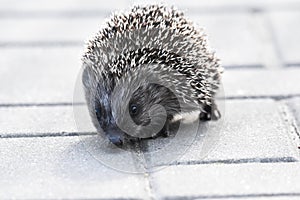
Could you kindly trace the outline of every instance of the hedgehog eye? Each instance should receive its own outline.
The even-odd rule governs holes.
[[[131,115],[137,115],[139,110],[138,105],[134,104],[132,104],[131,103],[130,108],[129,110]]]
[[[100,108],[96,108],[95,111],[96,116],[98,116],[100,113]]]

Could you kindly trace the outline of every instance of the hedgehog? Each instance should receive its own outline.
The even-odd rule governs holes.
[[[176,127],[181,123],[189,124],[198,121],[216,120],[220,118],[220,113],[215,103],[216,93],[220,85],[221,75],[223,71],[219,60],[209,48],[207,42],[207,38],[202,28],[198,28],[185,17],[184,13],[175,8],[162,5],[148,5],[144,6],[135,6],[128,11],[113,13],[110,19],[108,19],[102,28],[87,44],[82,60],[83,71],[82,80],[86,101],[92,121],[98,132],[105,136],[110,142],[119,147],[130,141],[145,138],[168,137],[172,131],[172,127]]]

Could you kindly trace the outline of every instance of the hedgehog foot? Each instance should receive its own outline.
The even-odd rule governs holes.
[[[221,115],[220,111],[218,109],[216,104],[214,103],[211,105],[205,105],[204,107],[204,111],[199,114],[199,117],[200,121],[205,121],[216,120],[220,119]]]
[[[169,124],[167,121],[166,123],[162,129],[157,135],[160,136],[165,137],[165,138],[170,136]]]

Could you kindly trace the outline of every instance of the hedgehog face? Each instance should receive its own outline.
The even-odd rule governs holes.
[[[134,85],[138,82],[131,79],[128,83],[122,84],[122,87],[116,87],[114,90],[115,94],[120,94],[112,97],[112,113],[117,125],[121,129],[129,135],[135,138],[151,138],[156,136],[163,128],[168,119],[170,118],[174,112],[178,112],[179,104],[176,98],[172,92],[167,88],[161,85],[149,82],[144,79],[142,84]]]
[[[133,94],[129,101],[128,108],[129,114],[135,124],[139,126],[148,126],[151,121],[151,117],[153,117],[153,114],[151,114],[151,111],[156,108],[156,105],[161,105],[161,102],[162,103],[160,98],[161,94],[159,94],[163,91],[158,90],[158,86],[154,84],[146,84],[148,85],[143,85],[133,92]]]
[[[94,123],[98,124],[112,143],[118,146],[122,146],[125,141],[141,138],[148,138],[156,136],[165,125],[168,115],[170,115],[170,108],[167,106],[174,105],[179,105],[173,100],[176,100],[170,91],[166,88],[157,84],[150,84],[149,83],[141,85],[137,88],[126,87],[126,84],[121,87],[116,87],[112,89],[108,88],[101,84],[100,85],[97,90],[97,94],[95,97],[95,109],[94,109],[96,120]]]

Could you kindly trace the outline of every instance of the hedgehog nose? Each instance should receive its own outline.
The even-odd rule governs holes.
[[[112,127],[106,130],[106,134],[110,142],[119,147],[121,147],[123,145],[124,141],[124,136],[125,136],[123,131],[117,127]]]
[[[108,136],[108,137],[110,141],[110,142],[119,147],[121,147],[123,145],[123,141],[121,137],[117,135],[112,135]]]

